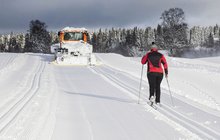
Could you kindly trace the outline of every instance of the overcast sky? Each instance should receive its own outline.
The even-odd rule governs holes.
[[[132,28],[135,26],[141,27],[145,27],[149,26],[154,27],[161,23],[160,16],[164,11],[175,7],[182,8],[185,13],[186,21],[190,27],[196,25],[206,26],[218,24],[220,25],[220,0],[0,0],[0,32],[22,31],[26,31],[29,29],[29,25],[30,21],[38,19],[41,21],[45,22],[48,27],[48,30],[58,30],[66,26],[79,27],[84,27],[89,29],[108,28],[115,27]]]

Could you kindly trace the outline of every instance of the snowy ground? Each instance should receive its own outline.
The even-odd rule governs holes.
[[[169,68],[169,74],[168,81],[170,85],[171,92],[174,105],[172,105],[169,89],[165,77],[162,83],[162,95],[161,99],[162,105],[155,110],[147,105],[148,91],[148,83],[146,77],[146,65],[144,68],[143,80],[140,99],[140,104],[137,104],[138,100],[141,69],[140,58],[130,58],[115,54],[96,54],[97,58],[104,64],[95,67],[79,66],[74,67],[70,66],[58,66],[50,63],[53,58],[51,55],[37,54],[26,54],[0,53],[0,116],[0,140],[102,140],[143,140],[147,139],[154,140],[216,139],[220,139],[220,95],[218,91],[220,91],[220,57],[193,59],[188,59],[167,57]]]

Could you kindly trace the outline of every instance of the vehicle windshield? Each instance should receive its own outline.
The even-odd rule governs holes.
[[[80,32],[68,32],[64,33],[64,40],[69,41],[67,40],[72,41],[76,41],[83,40],[83,34]]]

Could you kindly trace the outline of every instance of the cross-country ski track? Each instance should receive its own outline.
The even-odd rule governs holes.
[[[197,73],[208,73],[205,77],[206,79],[211,72],[211,81],[217,82],[220,70],[219,65],[212,65],[205,71],[201,70],[207,60],[200,60],[194,64],[191,60],[189,63],[187,59],[178,59],[168,58],[169,70],[169,78],[174,106],[172,104],[165,77],[161,86],[161,99],[162,107],[157,106],[156,110],[147,104],[148,94],[148,84],[145,71],[141,89],[140,104],[138,104],[141,66],[140,62],[140,58],[129,58],[114,54],[96,54],[97,58],[103,64],[96,66],[60,66],[52,64],[53,55],[47,54],[40,54],[26,53],[22,54],[8,53],[1,53],[0,72],[0,140],[10,139],[19,140],[102,140],[141,140],[150,139],[154,140],[211,139],[217,140],[220,139],[220,120],[219,99],[211,94],[207,94],[206,88],[199,87],[198,83],[203,84],[201,78],[197,83],[193,82],[194,78],[178,78],[185,75],[174,76],[175,72],[183,72],[186,76],[189,72],[196,71]],[[191,93],[184,93],[189,90],[193,92],[191,95],[198,93],[198,97],[193,99],[183,96]],[[207,102],[202,103],[202,99],[208,97]],[[184,69],[179,68],[183,65]],[[181,60],[185,63],[178,62]],[[178,86],[179,82],[182,86]]]

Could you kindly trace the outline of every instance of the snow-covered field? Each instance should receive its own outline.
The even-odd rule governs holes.
[[[138,104],[139,90],[141,71],[140,58],[134,58],[126,57],[116,54],[95,54],[102,64],[94,67],[84,66],[58,66],[51,63],[53,56],[42,54],[33,54],[29,53],[25,54],[0,53],[0,140],[167,140],[220,139],[220,85],[220,57],[193,59],[188,59],[167,57],[169,68],[169,73],[168,80],[171,91],[171,95],[165,77],[161,86],[162,90],[161,101],[163,105],[156,110],[147,105],[148,91],[148,83],[146,77],[146,65],[144,68],[143,80],[141,89],[140,104]]]

